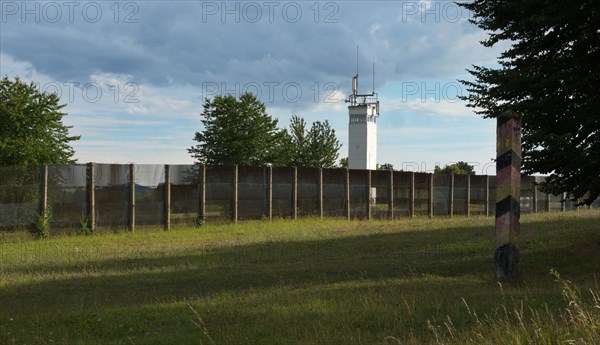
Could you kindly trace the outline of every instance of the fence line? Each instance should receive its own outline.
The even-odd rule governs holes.
[[[83,221],[92,229],[99,227],[120,227],[135,231],[137,226],[161,226],[167,231],[174,225],[192,225],[198,222],[230,221],[234,222],[253,219],[271,219],[278,217],[295,219],[308,216],[370,219],[427,216],[484,215],[489,217],[494,213],[495,176],[479,175],[447,175],[409,172],[338,169],[185,165],[89,164],[0,167],[0,229],[26,227],[35,223],[38,214],[49,208],[52,216],[51,225],[58,228],[78,227]],[[564,194],[560,196],[549,195],[540,191],[537,185],[544,177],[523,176],[521,186],[521,212],[560,211],[571,210],[577,208]],[[593,207],[599,207],[600,203],[597,199]]]

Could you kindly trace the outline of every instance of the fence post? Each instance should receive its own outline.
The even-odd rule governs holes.
[[[345,175],[345,179],[346,195],[345,195],[347,219],[350,220],[351,218],[350,199],[350,177],[349,168],[346,168]]]
[[[48,164],[43,164],[40,168],[40,184],[39,189],[40,193],[39,208],[39,213],[42,218],[45,214],[48,208]]]
[[[520,193],[521,175],[520,171],[521,161],[521,120],[515,112],[507,111],[498,116],[497,123],[496,196],[496,207],[495,224],[496,236],[495,255],[495,270],[497,279],[510,279],[517,274],[517,267],[519,255],[518,239],[520,230]]]
[[[233,191],[232,210],[232,219],[234,223],[237,223],[238,219],[238,177],[239,179],[238,172],[238,166],[236,165],[234,166],[233,177],[233,182],[232,180],[233,186],[232,186]]]
[[[454,206],[454,175],[453,173],[449,175],[449,202],[448,213],[450,218],[454,217],[453,216]]]
[[[550,212],[551,210],[551,194],[547,193],[546,194],[546,206],[547,212]]]
[[[165,177],[164,192],[164,230],[170,230],[171,216],[171,202],[170,169],[170,165],[165,165],[164,168]]]
[[[388,203],[389,215],[390,219],[394,219],[394,171],[390,169],[389,189],[389,199]]]
[[[273,184],[272,186],[273,180],[273,170],[272,166],[269,166],[267,170],[268,177],[267,194],[267,195],[268,218],[270,222],[272,219],[272,212],[273,206],[272,208],[273,202]]]
[[[434,175],[433,173],[428,175],[428,180],[429,184],[428,189],[428,212],[429,218],[433,218],[434,212],[434,192],[433,194],[434,188]]]
[[[87,219],[88,225],[87,223],[88,228],[93,231],[96,227],[95,196],[95,164],[91,162],[87,164],[87,179],[86,183],[87,187]]]
[[[372,181],[372,174],[370,169],[368,170],[367,171],[367,197],[366,212],[366,216],[367,220],[371,220],[371,214],[372,210],[371,203],[372,195],[371,191]]]
[[[293,167],[293,194],[292,199],[293,197],[292,208],[292,216],[295,221],[297,219],[298,199],[298,171],[297,167]]]
[[[561,212],[565,212],[566,210],[566,203],[567,193],[565,192],[563,192],[561,200]]]
[[[129,164],[129,230],[133,232],[135,229],[135,164],[131,163],[133,164]]]
[[[410,172],[410,181],[409,210],[409,214],[412,219],[415,215],[415,174],[414,172]]]
[[[489,189],[490,183],[490,179],[489,175],[486,175],[485,178],[485,194],[484,199],[485,197],[485,203],[484,208],[486,217],[489,217],[490,215],[490,210],[489,206],[490,202],[490,187]]]
[[[539,212],[538,211],[538,204],[537,206],[538,199],[537,186],[536,181],[536,177],[534,176],[532,176],[532,211],[535,213]]]
[[[323,193],[323,169],[319,168],[318,184],[319,202],[319,217],[322,219],[324,215]]]
[[[206,221],[205,217],[206,213],[206,194],[205,190],[206,180],[206,165],[202,163],[199,167],[198,192],[198,217],[204,222]]]
[[[467,217],[470,217],[470,213],[471,189],[471,175],[469,174],[467,174],[466,184],[466,213]]]

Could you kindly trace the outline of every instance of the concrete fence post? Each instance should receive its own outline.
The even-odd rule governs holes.
[[[415,216],[415,174],[414,172],[410,172],[409,179],[410,188],[409,195],[409,216],[412,218],[416,217]]]
[[[202,163],[199,167],[198,186],[198,217],[204,221],[206,216],[206,165]]]
[[[238,177],[239,170],[237,165],[236,164],[233,168],[232,188],[233,192],[232,199],[232,221],[235,223],[239,222],[238,221],[238,183],[239,175]]]
[[[453,173],[449,175],[449,195],[448,200],[449,198],[448,214],[450,218],[452,218],[454,213],[454,188],[455,188],[454,184],[455,180],[454,178],[454,174]]]
[[[267,207],[268,217],[269,221],[271,221],[273,217],[273,169],[270,165],[267,169],[268,178],[267,181]]]
[[[350,169],[346,168],[345,173],[345,180],[346,194],[345,192],[346,213],[347,219],[350,220],[351,218],[350,196],[350,175],[349,170]]]
[[[165,179],[164,184],[164,230],[168,231],[171,227],[171,186],[170,169],[170,165],[165,165],[164,168]]]
[[[468,174],[466,176],[466,200],[465,204],[466,208],[466,213],[467,217],[470,217],[471,205],[471,176],[472,175]]]
[[[372,190],[371,192],[372,186],[372,174],[371,170],[367,170],[367,192],[366,213],[366,217],[369,221],[371,219],[372,207],[371,203],[372,197]]]
[[[298,203],[298,168],[294,166],[293,171],[293,186],[292,191],[293,189],[292,202],[292,217],[295,221],[297,219]]]
[[[485,215],[487,217],[491,216],[490,215],[490,206],[489,208],[490,202],[490,179],[489,175],[485,175],[485,189],[484,193],[485,203],[484,207]]]
[[[135,164],[131,163],[133,164],[129,164],[129,225],[129,230],[133,232],[135,229],[135,217],[136,211],[135,188]]]
[[[40,194],[39,201],[39,213],[42,218],[48,209],[48,164],[43,164],[40,168],[40,175],[39,196]]]
[[[95,164],[91,162],[87,164],[86,184],[87,186],[87,225],[90,230],[95,230],[96,226],[96,216],[95,193],[95,181],[96,177],[95,172]]]
[[[433,218],[434,214],[434,174],[429,174],[428,177],[428,212],[429,218]]]
[[[319,167],[318,172],[318,187],[319,211],[318,209],[319,214],[319,218],[323,219],[324,215],[324,211],[323,194],[323,169]]]
[[[389,217],[390,219],[394,219],[394,171],[390,169],[389,186],[389,194],[388,207]]]

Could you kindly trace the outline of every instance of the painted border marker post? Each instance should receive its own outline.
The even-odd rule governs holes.
[[[497,118],[497,143],[496,180],[496,206],[495,225],[496,235],[495,264],[497,279],[511,279],[517,275],[517,266],[519,258],[519,251],[518,240],[520,229],[520,188],[521,176],[520,172],[521,160],[521,119],[514,111],[506,111]]]

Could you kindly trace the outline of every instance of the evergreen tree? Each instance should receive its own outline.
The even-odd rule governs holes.
[[[502,41],[510,42],[510,47],[499,56],[499,68],[475,66],[469,71],[476,81],[461,81],[468,87],[469,95],[463,98],[484,117],[494,118],[506,110],[513,110],[522,117],[523,172],[527,174],[540,173],[549,175],[542,187],[544,191],[556,194],[567,192],[574,199],[583,198],[584,203],[591,204],[600,194],[600,91],[600,2],[593,0],[563,0],[557,1],[535,0],[514,0],[492,1],[477,0],[461,5],[473,12],[471,22],[490,33],[488,38],[481,43],[485,46],[491,47]]]

